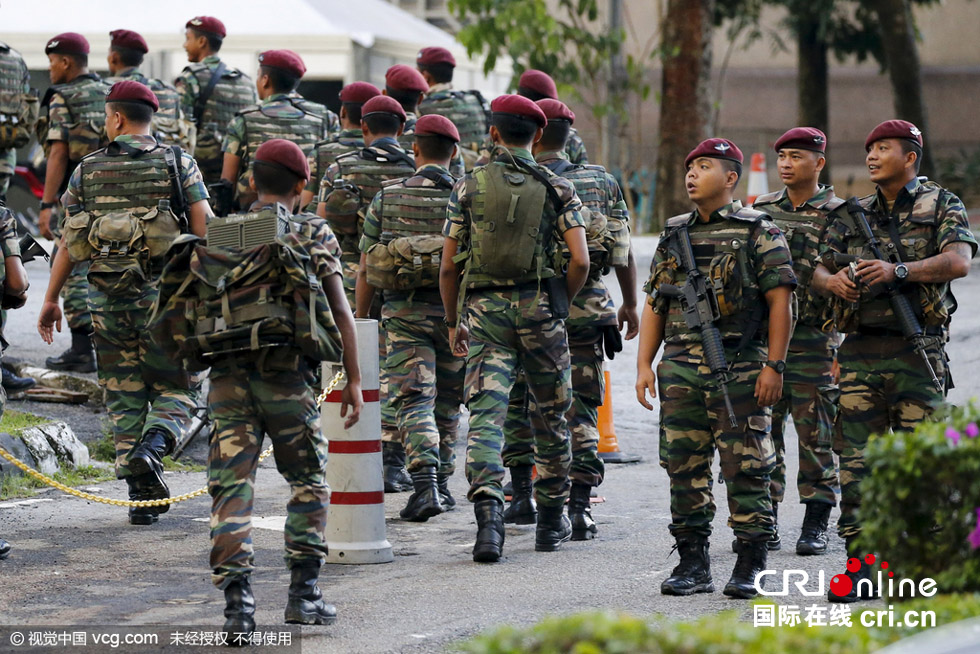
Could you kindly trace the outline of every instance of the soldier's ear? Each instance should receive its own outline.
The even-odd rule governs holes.
[[[249,189],[253,192],[257,194],[258,192],[255,182],[254,176],[250,174],[248,182]]]
[[[822,155],[818,155],[816,163],[816,172],[819,174],[824,168],[826,164],[826,158]]]
[[[533,139],[532,143],[536,143],[535,144],[539,142],[543,135],[543,128],[538,128]]]
[[[491,126],[489,130],[489,134],[491,139],[493,143],[500,143],[500,136],[499,131],[495,126]]]
[[[294,184],[293,192],[297,197],[301,196],[307,185],[308,180],[299,179],[295,185]],[[299,208],[302,209],[302,207]]]
[[[420,151],[417,142],[413,142],[412,146],[412,150],[414,158],[418,159],[420,155]]]

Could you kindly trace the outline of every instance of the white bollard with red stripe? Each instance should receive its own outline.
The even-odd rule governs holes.
[[[766,169],[766,161],[764,153],[754,153],[751,158],[750,172],[749,172],[746,204],[751,205],[760,196],[768,193],[768,179]]]
[[[359,421],[349,430],[344,429],[344,419],[340,416],[341,390],[333,390],[321,407],[321,427],[329,443],[326,478],[331,490],[326,531],[328,554],[325,560],[329,563],[354,564],[388,563],[393,561],[392,548],[386,537],[383,475],[382,470],[381,419],[379,385],[378,321],[357,319],[356,324],[359,364],[364,402]],[[324,363],[323,379],[328,382],[342,368],[341,364]]]

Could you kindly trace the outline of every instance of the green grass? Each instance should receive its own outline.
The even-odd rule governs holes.
[[[0,421],[0,433],[15,434],[20,432],[28,428],[33,427],[51,422],[51,420],[46,418],[23,412],[11,410],[5,410]]]
[[[83,466],[79,468],[60,471],[51,477],[57,481],[68,486],[73,487],[106,481],[115,479],[115,473],[110,469],[104,469],[91,466]],[[26,475],[19,476],[5,475],[0,480],[0,500],[23,497],[31,497],[37,494],[38,489],[46,487],[46,485]]]

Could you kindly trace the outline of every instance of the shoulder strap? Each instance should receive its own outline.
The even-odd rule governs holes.
[[[435,183],[436,187],[446,190],[451,190],[455,184],[451,175],[449,175],[430,168],[428,168],[416,174]]]
[[[390,156],[389,162],[401,161],[415,169],[415,163],[413,157],[412,157],[395,146],[386,143],[377,145],[373,144],[369,147],[374,147],[382,150]],[[364,152],[366,156],[373,157],[375,153],[370,153],[370,148],[365,148]]]
[[[199,126],[208,101],[212,95],[219,80],[225,72],[227,68],[224,62],[220,61],[217,67],[212,71],[212,75],[207,85],[198,97],[194,105],[193,115],[195,124]]]
[[[181,162],[182,156],[179,146],[168,146],[164,152],[164,157],[167,164],[168,175],[172,188],[173,204],[174,212],[178,219],[181,233],[188,233],[188,229],[187,204],[183,189],[180,182]]]
[[[545,166],[551,170],[551,171],[560,176],[574,165],[569,161],[565,159],[559,159]]]
[[[561,213],[564,205],[557,192],[552,184],[550,179],[533,165],[527,164],[515,157],[510,157],[515,165],[529,174],[545,186],[548,195],[554,207],[556,214],[556,219]]]

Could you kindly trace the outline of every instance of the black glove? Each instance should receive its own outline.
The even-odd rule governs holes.
[[[623,340],[617,325],[608,325],[601,328],[604,348],[606,358],[610,360],[614,360],[615,354],[623,350]]]

